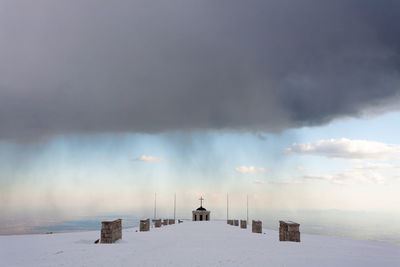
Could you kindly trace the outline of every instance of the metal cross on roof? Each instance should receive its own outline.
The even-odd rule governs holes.
[[[202,201],[205,200],[201,197],[199,200],[201,201],[201,208],[202,206]]]

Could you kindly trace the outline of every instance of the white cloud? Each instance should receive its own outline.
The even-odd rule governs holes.
[[[308,181],[317,180],[327,181],[334,184],[341,184],[345,185],[354,184],[384,184],[385,180],[384,176],[378,172],[370,170],[366,170],[354,168],[350,168],[345,170],[341,173],[334,175],[306,175],[302,177],[304,179]]]
[[[312,174],[308,175],[304,175],[302,178],[306,180],[318,180],[331,181],[335,178],[334,177],[333,175],[317,174]]]
[[[370,170],[387,169],[393,169],[400,168],[397,166],[392,164],[386,163],[368,163],[366,164],[353,167],[356,169]]]
[[[280,180],[276,181],[270,181],[269,184],[280,185],[289,185],[300,184],[304,184],[304,180]]]
[[[166,161],[163,158],[159,157],[149,156],[145,155],[141,155],[140,157],[136,159],[136,161],[147,162],[159,162]]]
[[[299,144],[293,143],[291,147],[285,149],[285,152],[291,154],[313,155],[322,156],[333,158],[340,158],[361,160],[366,159],[386,159],[393,158],[395,154],[400,154],[400,145],[388,144],[380,142],[364,140],[352,140],[344,138],[339,139],[321,140],[314,143]]]
[[[308,169],[306,168],[301,166],[297,166],[296,169],[296,170],[301,171],[305,171]]]
[[[263,180],[254,180],[253,183],[256,184],[263,184],[280,185],[285,185],[298,184],[302,184],[306,182],[302,180],[277,180],[267,181],[267,182]]]
[[[253,166],[241,166],[234,169],[241,174],[251,174],[264,173],[268,171],[267,169],[263,168],[257,168]]]

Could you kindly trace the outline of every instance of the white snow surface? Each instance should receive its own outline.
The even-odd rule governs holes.
[[[113,244],[93,244],[100,236],[100,231],[31,235],[0,236],[0,266],[150,266],[335,266],[378,266],[383,267],[400,266],[400,247],[383,243],[371,241],[360,241],[319,235],[301,234],[301,242],[278,242],[278,231],[263,229],[263,234],[251,233],[251,226],[244,230],[221,221],[199,222],[184,221],[184,223],[154,228],[147,232],[139,232],[137,228],[124,229],[122,239]]]

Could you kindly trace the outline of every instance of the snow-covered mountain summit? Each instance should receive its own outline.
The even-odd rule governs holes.
[[[184,221],[184,223],[154,228],[147,232],[139,232],[137,228],[124,229],[122,239],[113,244],[93,244],[100,236],[100,231],[34,235],[0,236],[0,266],[153,266],[332,266],[336,267],[341,266],[400,266],[400,247],[383,243],[368,241],[361,241],[325,236],[302,234],[300,243],[290,242],[279,242],[278,232],[264,229],[262,234],[251,233],[251,229],[242,229],[219,221],[197,222]]]

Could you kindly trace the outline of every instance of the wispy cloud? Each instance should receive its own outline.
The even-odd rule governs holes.
[[[263,141],[267,140],[267,139],[266,135],[265,135],[261,133],[258,133],[256,134],[257,138],[258,138]]]
[[[255,180],[254,179],[253,183],[258,184],[265,184],[265,181],[261,180],[257,180],[259,179]]]
[[[294,180],[277,180],[268,182],[269,184],[278,185],[289,185],[300,184],[304,184],[305,182],[306,181],[299,179],[301,180],[297,179],[292,179]]]
[[[264,168],[257,168],[253,166],[241,166],[236,168],[235,167],[236,172],[243,174],[253,174],[262,173],[266,173],[268,170]]]
[[[321,140],[314,143],[309,143],[301,144],[293,143],[291,147],[285,149],[285,153],[291,154],[314,155],[332,158],[339,158],[360,160],[367,159],[389,159],[394,157],[394,155],[400,153],[400,145],[388,144],[380,142],[364,140],[354,140],[343,138],[339,139]]]
[[[392,164],[386,163],[366,163],[368,164],[359,165],[354,167],[355,169],[364,170],[371,170],[388,169],[396,169],[400,167]]]
[[[141,156],[135,159],[135,161],[146,162],[161,162],[165,161],[165,159],[161,157],[157,157],[145,155],[141,155]]]
[[[349,185],[352,184],[385,184],[385,177],[380,173],[376,171],[359,169],[355,168],[349,168],[338,174],[334,175],[323,174],[321,175],[316,174],[302,176],[302,178],[307,181],[319,180],[323,181],[327,181],[333,184]]]
[[[333,175],[321,174],[308,174],[310,175],[306,175],[302,176],[302,179],[309,181],[316,180],[331,181],[335,178],[334,177]]]
[[[380,172],[390,169],[396,169],[400,168],[400,167],[392,164],[386,163],[365,163],[367,164],[358,165],[348,168],[339,173],[335,174],[309,174],[302,176],[300,180],[307,181],[317,181],[317,180],[329,182],[333,184],[341,184],[345,185],[352,184],[384,184],[386,181],[386,177]]]

